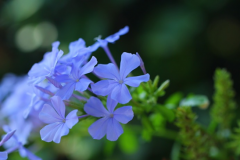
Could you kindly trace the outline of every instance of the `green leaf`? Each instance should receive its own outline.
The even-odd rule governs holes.
[[[167,81],[164,81],[154,94],[158,96],[162,95],[162,92],[169,86],[170,82],[170,80],[165,80]]]
[[[138,142],[137,138],[133,131],[127,128],[124,128],[124,133],[120,136],[119,141],[119,146],[121,150],[125,153],[129,154],[133,153],[137,151],[139,145]]]
[[[174,109],[178,107],[180,102],[183,97],[183,94],[181,92],[177,92],[173,94],[165,101],[165,106],[170,109]]]
[[[182,100],[180,103],[180,106],[185,106],[196,107],[196,106],[201,108],[204,109],[208,107],[209,105],[209,101],[207,97],[202,95],[194,95],[192,96],[191,96]]]
[[[109,156],[110,154],[111,156],[116,145],[116,142],[110,141],[107,140],[104,146],[104,153]]]
[[[175,115],[173,111],[174,110],[169,109],[164,106],[160,105],[157,105],[156,108],[161,115],[168,121],[171,122],[175,119]]]
[[[150,121],[151,121],[153,126],[155,130],[160,130],[158,129],[164,128],[165,122],[165,120],[163,116],[159,113],[155,113],[150,116]]]

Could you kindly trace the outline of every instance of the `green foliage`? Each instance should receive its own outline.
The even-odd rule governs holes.
[[[235,154],[239,156],[240,154],[240,121],[238,121],[238,128],[235,128],[234,133],[231,137],[231,140],[228,145],[230,149],[235,152]]]
[[[176,115],[177,119],[176,125],[180,128],[180,134],[179,132],[180,140],[184,146],[183,151],[182,157],[187,160],[208,160],[211,158],[209,154],[210,149],[213,144],[214,144],[213,139],[201,126],[195,123],[195,120],[197,116],[192,112],[190,107],[182,107],[177,109]]]
[[[125,153],[130,154],[135,152],[136,151],[137,151],[139,144],[138,145],[138,140],[134,132],[132,132],[134,131],[126,127],[124,129],[125,134],[122,135],[119,139],[119,146],[121,150]]]
[[[215,73],[214,80],[215,92],[213,98],[214,103],[213,104],[211,111],[211,115],[213,119],[218,125],[220,130],[225,130],[230,128],[228,127],[231,127],[232,122],[235,116],[235,112],[236,104],[234,100],[233,101],[234,97],[235,94],[233,88],[233,82],[232,82],[230,73],[229,73],[224,69],[217,69]]]

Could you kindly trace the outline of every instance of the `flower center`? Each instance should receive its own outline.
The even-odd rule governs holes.
[[[79,79],[77,79],[76,82],[79,82]]]
[[[123,80],[119,80],[119,83],[122,84],[123,82]]]
[[[62,122],[65,123],[66,121],[66,119],[63,119]]]
[[[115,116],[112,114],[110,114],[110,117],[113,118]]]

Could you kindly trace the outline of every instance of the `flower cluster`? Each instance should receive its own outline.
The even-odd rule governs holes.
[[[138,87],[140,83],[149,81],[150,76],[146,72],[143,62],[139,54],[133,54],[125,52],[121,55],[120,67],[118,67],[108,47],[108,43],[113,43],[129,31],[128,25],[114,34],[104,39],[97,38],[97,42],[90,46],[86,46],[85,42],[82,38],[69,44],[69,53],[63,56],[63,51],[59,49],[60,42],[54,42],[52,45],[52,51],[45,54],[43,60],[33,65],[27,76],[19,78],[11,75],[7,77],[7,81],[11,87],[5,88],[0,84],[1,93],[0,97],[1,113],[3,118],[1,122],[8,123],[4,130],[9,134],[13,135],[12,138],[8,137],[16,142],[14,150],[18,149],[22,157],[26,156],[30,159],[40,159],[22,146],[27,143],[27,139],[30,133],[35,131],[45,123],[48,124],[39,131],[42,141],[60,143],[61,137],[67,135],[69,131],[78,121],[84,117],[95,117],[100,118],[90,126],[88,130],[90,135],[95,139],[101,139],[106,135],[107,139],[114,142],[124,132],[120,123],[126,124],[133,119],[134,115],[132,107],[128,105],[115,109],[118,104],[127,104],[132,98],[131,94],[127,86]],[[101,47],[105,51],[111,62],[107,64],[98,64],[96,57],[92,56],[92,53]],[[71,110],[70,104],[73,98],[85,102],[83,109],[87,114],[82,114],[77,109]],[[128,77],[131,72],[140,66],[144,74],[136,77]],[[101,80],[95,82],[86,75],[92,73]],[[102,102],[98,97],[107,96],[106,109]],[[6,145],[7,152],[0,152],[0,159],[7,156],[9,145]],[[23,133],[19,129],[19,127],[26,128]],[[94,95],[89,97],[85,94]],[[6,97],[10,91],[10,96]]]

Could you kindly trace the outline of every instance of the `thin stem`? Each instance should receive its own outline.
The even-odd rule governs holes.
[[[119,69],[110,51],[107,45],[103,47],[103,48],[110,60],[117,68],[119,71]]]
[[[218,125],[219,124],[215,121],[213,119],[209,125],[207,131],[208,129],[209,133],[214,133],[216,129],[216,128]]]
[[[177,141],[179,141],[178,137],[178,133],[174,131],[166,129],[162,130],[156,131],[154,133],[155,136],[158,136],[166,138]]]
[[[89,116],[87,113],[86,115],[78,116],[78,120],[79,119]]]
[[[73,97],[81,101],[87,101],[88,99],[84,97],[74,94],[72,94]]]
[[[8,154],[18,149],[20,145],[17,145],[17,146],[10,148],[7,150],[6,151]]]

